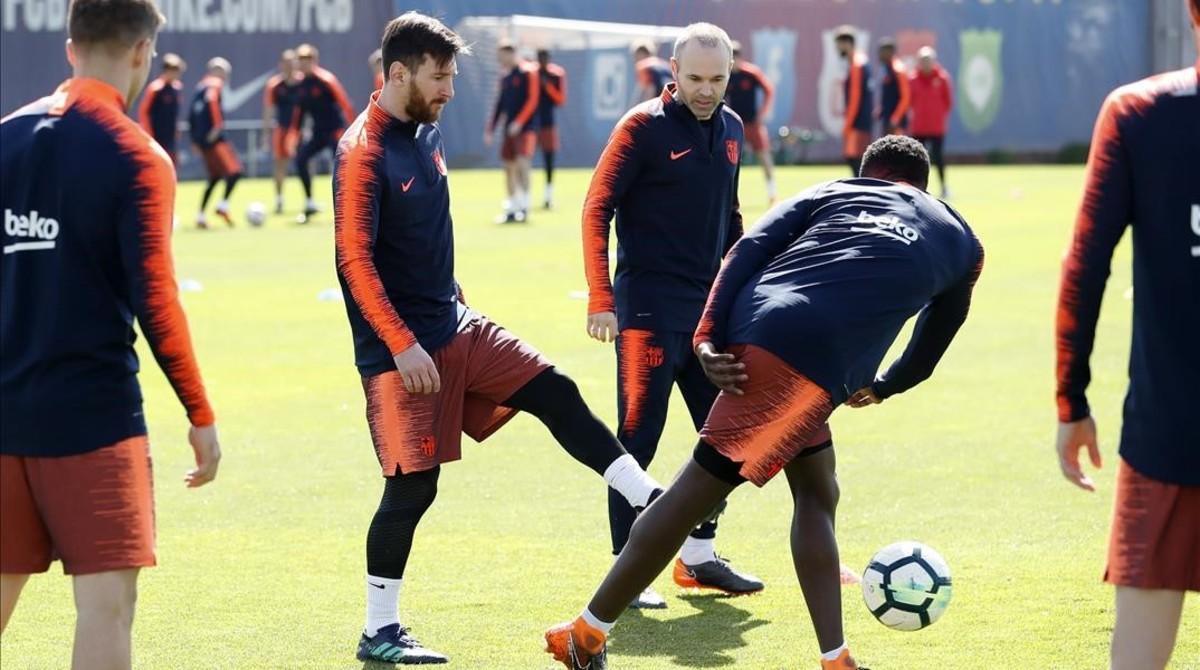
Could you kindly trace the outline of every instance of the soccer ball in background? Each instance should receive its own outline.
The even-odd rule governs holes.
[[[258,227],[262,226],[266,219],[267,212],[263,203],[255,201],[250,203],[247,207],[246,213],[246,217],[251,226]]]
[[[950,602],[952,590],[950,570],[943,557],[930,547],[914,541],[902,541],[887,546],[876,553],[863,573],[861,585],[866,606],[881,623],[896,630],[913,631],[927,627],[940,618]]]

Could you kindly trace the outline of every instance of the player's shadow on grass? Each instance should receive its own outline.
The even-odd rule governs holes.
[[[728,652],[746,646],[745,633],[769,622],[755,617],[748,611],[735,606],[739,599],[722,595],[702,594],[688,594],[680,597],[699,611],[680,617],[661,620],[647,616],[639,610],[629,610],[623,615],[615,633],[611,653],[617,656],[658,657],[672,657],[675,664],[691,667],[717,667],[734,665],[736,661]]]

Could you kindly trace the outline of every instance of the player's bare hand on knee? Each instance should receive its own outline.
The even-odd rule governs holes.
[[[1090,416],[1075,422],[1060,422],[1058,426],[1057,447],[1060,469],[1067,480],[1079,487],[1088,491],[1095,491],[1094,482],[1082,470],[1079,458],[1080,450],[1086,448],[1092,465],[1097,468],[1101,467],[1102,461],[1098,446],[1096,424]]]
[[[587,331],[589,336],[601,342],[611,342],[615,340],[617,335],[617,320],[614,312],[608,311],[588,315],[587,320]]]
[[[876,394],[872,387],[868,386],[857,391],[846,400],[845,404],[853,408],[860,408],[881,403],[882,401]]]
[[[702,342],[696,348],[696,354],[707,377],[716,386],[723,391],[741,396],[743,392],[738,386],[750,379],[745,373],[745,365],[739,362],[733,354],[718,352],[712,342]]]
[[[202,486],[214,480],[216,476],[221,455],[217,432],[215,425],[199,427],[194,426],[189,429],[188,440],[194,451],[196,467],[187,473],[185,479],[186,485],[190,488]]]
[[[403,352],[393,357],[397,369],[401,376],[405,388],[408,392],[416,394],[428,394],[440,391],[440,376],[434,362],[424,349],[419,344],[415,344]]]

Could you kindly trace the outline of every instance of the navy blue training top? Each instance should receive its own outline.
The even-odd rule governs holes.
[[[1196,419],[1195,385],[1200,368],[1200,102],[1200,61],[1193,67],[1154,76],[1114,90],[1106,100],[1097,119],[1088,165],[1085,191],[1069,252],[1064,262],[1057,320],[1057,406],[1060,421],[1076,421],[1091,414],[1085,392],[1091,378],[1090,359],[1098,315],[1114,249],[1128,225],[1133,233],[1133,330],[1119,455],[1137,471],[1156,480],[1190,486],[1200,486],[1200,423]]]
[[[599,160],[584,203],[583,224],[585,270],[589,288],[588,314],[615,311],[620,329],[633,328],[665,332],[694,332],[723,256],[742,233],[742,221],[737,194],[740,154],[744,130],[741,120],[721,102],[713,113],[710,133],[675,95],[675,83],[670,83],[659,97],[634,106],[617,124]],[[608,251],[610,223],[615,216],[618,249],[615,278],[610,281]]]
[[[108,84],[94,79],[71,79],[55,94],[30,104],[0,121],[0,207],[4,215],[3,254],[0,258],[0,453],[43,457],[64,456],[89,452],[146,433],[135,349],[134,318],[194,425],[211,425],[214,420],[193,352],[186,320],[178,299],[170,246],[175,192],[175,171],[164,150],[127,115],[121,93]]]
[[[417,343],[430,354],[453,339],[458,325],[458,291],[454,276],[453,236],[448,181],[440,130],[437,125],[402,122],[378,105],[377,91],[366,109],[340,139],[336,154],[334,178],[336,263],[354,340],[356,365],[364,377],[395,369],[393,357]]]
[[[948,205],[911,186],[873,179],[858,178],[822,183],[775,207],[732,248],[717,280],[693,342],[710,341],[721,350],[731,344],[753,344],[771,352],[829,392],[835,407],[855,391],[872,384],[881,399],[905,391],[928,377],[965,318],[974,284],[982,267],[983,249],[964,220]],[[906,321],[920,312],[911,341],[901,358],[876,380],[877,368]]]
[[[177,80],[168,81],[165,77],[160,77],[148,83],[138,109],[139,124],[149,134],[170,154],[175,152],[178,119],[182,92],[182,83]]]

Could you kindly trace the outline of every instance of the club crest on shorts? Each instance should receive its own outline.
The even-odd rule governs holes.
[[[644,353],[646,365],[652,368],[656,368],[662,365],[664,361],[664,351],[663,347],[649,346]]]
[[[733,139],[730,139],[725,142],[727,157],[731,164],[736,165],[738,164],[740,149],[738,141]]]

